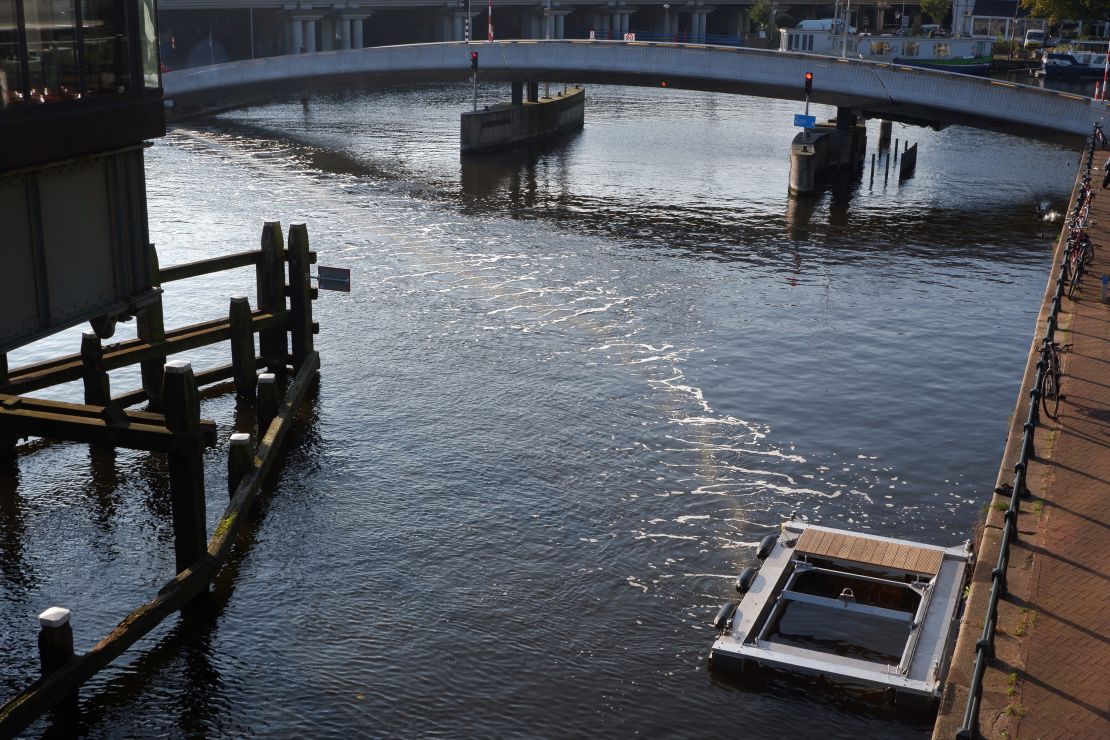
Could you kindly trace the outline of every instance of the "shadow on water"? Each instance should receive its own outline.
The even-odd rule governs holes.
[[[170,682],[180,710],[177,726],[188,736],[205,734],[221,724],[226,709],[219,698],[223,688],[222,678],[214,660],[218,625],[233,597],[243,568],[256,544],[280,478],[291,465],[302,473],[322,446],[319,411],[319,386],[318,382],[309,393],[284,443],[285,457],[271,473],[233,546],[231,553],[210,588],[182,611],[167,632],[152,645],[141,650],[133,661],[114,671],[112,676],[94,688],[86,686],[81,696],[81,710],[76,716],[71,712],[55,712],[43,725],[43,737],[72,737],[85,734],[150,691],[158,675],[171,671],[176,679]],[[253,403],[239,403],[233,424],[236,430],[253,431]],[[111,450],[101,449],[94,453],[101,467],[108,466]],[[153,467],[143,466],[152,478],[157,474]],[[163,480],[160,486],[168,490],[168,483]],[[7,544],[0,537],[0,548]]]
[[[710,671],[710,680],[714,686],[730,691],[797,699],[826,706],[840,714],[902,725],[908,730],[925,731],[932,727],[935,717],[935,703],[918,697],[896,697],[891,690],[835,682],[824,677],[789,672],[772,667],[754,666],[738,671]]]

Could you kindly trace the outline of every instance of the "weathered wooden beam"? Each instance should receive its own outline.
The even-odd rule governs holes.
[[[259,250],[238,253],[182,264],[159,270],[157,284],[161,285],[170,282],[233,269],[257,265],[263,253]]]
[[[81,366],[84,389],[84,401],[86,405],[107,406],[111,401],[110,384],[108,375],[104,364],[103,351],[100,339],[96,333],[91,331],[87,331],[82,334],[81,349]]]
[[[177,611],[205,589],[227,557],[233,543],[244,525],[245,515],[253,505],[263,482],[273,466],[296,411],[314,382],[319,365],[319,357],[314,351],[306,359],[289,390],[275,420],[270,426],[255,453],[252,471],[243,479],[208,544],[208,555],[165,585],[156,597],[131,613],[119,623],[115,629],[88,652],[73,659],[47,677],[41,678],[0,708],[0,737],[15,736],[49,709],[73,692],[154,628],[167,616]]]
[[[252,435],[245,433],[233,433],[230,439],[228,459],[228,488],[229,496],[233,497],[242,481],[253,468],[254,449]]]
[[[286,309],[284,265],[285,258],[283,237],[280,222],[267,222],[264,227],[261,239],[261,255],[256,268],[257,290],[257,305],[259,310],[271,314],[284,313]],[[260,352],[270,372],[284,373],[288,343],[284,327],[259,332]]]
[[[257,380],[256,356],[249,300],[245,295],[233,295],[230,300],[229,317],[231,332],[231,353],[237,394],[247,399],[253,397]]]
[[[177,572],[184,572],[206,553],[206,526],[203,459],[201,445],[194,444],[192,449],[181,449],[168,455],[175,556]],[[200,426],[200,411],[198,390],[190,364],[183,361],[172,361],[166,364],[163,392],[167,428],[176,436],[195,438]]]
[[[229,363],[204,370],[195,373],[197,385],[202,388],[220,382],[234,378],[234,365]],[[113,401],[121,407],[130,407],[147,401],[148,397],[144,389],[136,389],[131,391],[114,396]],[[261,358],[256,356],[255,361],[256,365],[261,363]]]
[[[309,240],[306,224],[290,225],[288,245],[288,289],[290,301],[290,334],[294,368],[298,370],[308,352],[313,351],[312,312],[312,302],[310,281]]]
[[[194,448],[198,443],[210,445],[216,442],[216,424],[209,420],[201,420],[193,438],[176,439],[167,427],[165,418],[158,414],[63,402],[0,394],[0,436],[9,435],[22,437],[31,436],[90,443],[96,443],[157,452],[168,452]]]
[[[104,364],[106,369],[112,370],[229,340],[231,336],[230,321],[225,318],[167,332],[165,341],[152,345],[137,339],[104,347]],[[23,394],[82,378],[82,365],[80,355],[71,355],[59,360],[18,368],[10,373],[10,380],[5,389],[8,393]],[[255,332],[279,329],[287,325],[289,318],[288,311],[276,315],[255,311],[252,315],[252,325]]]
[[[155,345],[166,340],[162,299],[160,295],[156,300],[139,311],[136,318],[138,339],[150,345]],[[159,411],[163,409],[161,394],[166,356],[163,355],[141,362],[141,373],[143,389],[145,390],[150,410]],[[157,265],[156,251],[151,245],[152,262]]]
[[[264,373],[258,377],[256,404],[256,416],[258,436],[262,437],[275,417],[280,406],[280,392],[278,388],[276,376],[272,373]]]

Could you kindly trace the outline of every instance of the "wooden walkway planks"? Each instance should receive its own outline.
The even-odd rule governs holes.
[[[935,576],[939,572],[943,559],[943,551],[918,546],[875,539],[861,535],[808,528],[802,534],[795,548],[797,553],[850,561]]]

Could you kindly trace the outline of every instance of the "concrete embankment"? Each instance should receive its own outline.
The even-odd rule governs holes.
[[[829,172],[859,168],[863,162],[866,145],[866,129],[863,125],[837,126],[836,122],[830,122],[802,131],[795,136],[791,146],[791,161],[789,191],[791,195],[806,195],[822,187]]]
[[[461,117],[461,150],[464,154],[500,150],[534,142],[583,128],[584,122],[585,89],[575,87],[551,96],[532,100],[494,105],[481,110],[463,113]]]
[[[978,724],[983,737],[1110,738],[1110,563],[1110,388],[1110,305],[1101,301],[1101,278],[1110,272],[1110,196],[1095,197],[1088,232],[1096,246],[1094,258],[1074,299],[1063,299],[1055,341],[1072,345],[1064,355],[1059,412],[1055,420],[1042,415],[1034,436],[1034,454],[1027,467],[1028,495],[1021,500],[1016,542],[1011,546],[993,639],[994,653],[986,665]],[[977,642],[981,639],[1004,528],[1004,513],[1021,448],[1030,395],[1067,233],[1065,224],[1058,242],[996,485],[1003,493],[994,495],[977,548],[977,562],[933,737],[951,740],[962,726],[974,669]],[[1099,151],[1095,162],[1100,166],[1107,155]]]

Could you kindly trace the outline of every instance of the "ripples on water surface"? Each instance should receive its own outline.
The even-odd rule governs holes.
[[[250,542],[218,589],[216,615],[167,623],[82,694],[93,737],[141,734],[418,735],[659,735],[926,736],[929,719],[894,717],[879,705],[846,699],[831,685],[775,678],[756,688],[706,674],[712,616],[759,540],[794,509],[819,522],[947,545],[965,540],[993,482],[1057,227],[1040,219],[1042,201],[1062,211],[1073,178],[1074,151],[959,128],[940,132],[896,126],[895,136],[922,145],[917,176],[900,187],[882,175],[796,206],[785,197],[793,103],[673,91],[591,88],[585,132],[544,151],[461,164],[457,153],[458,113],[469,105],[465,86],[316,98],[239,112],[173,132],[147,152],[151,229],[164,265],[254,247],[263,220],[305,221],[322,263],[351,267],[355,290],[320,299],[322,385]],[[55,602],[74,608],[78,650],[86,650],[125,613],[153,593],[173,569],[164,463],[144,453],[41,444],[19,461],[19,498],[1,497],[0,688],[8,697],[35,675],[34,615]],[[167,286],[168,326],[224,313],[228,293],[254,292],[249,271]],[[225,393],[204,406],[226,433],[209,456],[209,521],[224,507],[223,462],[235,401]],[[77,348],[73,332],[13,355],[12,365]],[[197,368],[226,362],[226,346],[191,355]],[[118,373],[113,388],[134,388],[137,374]]]

